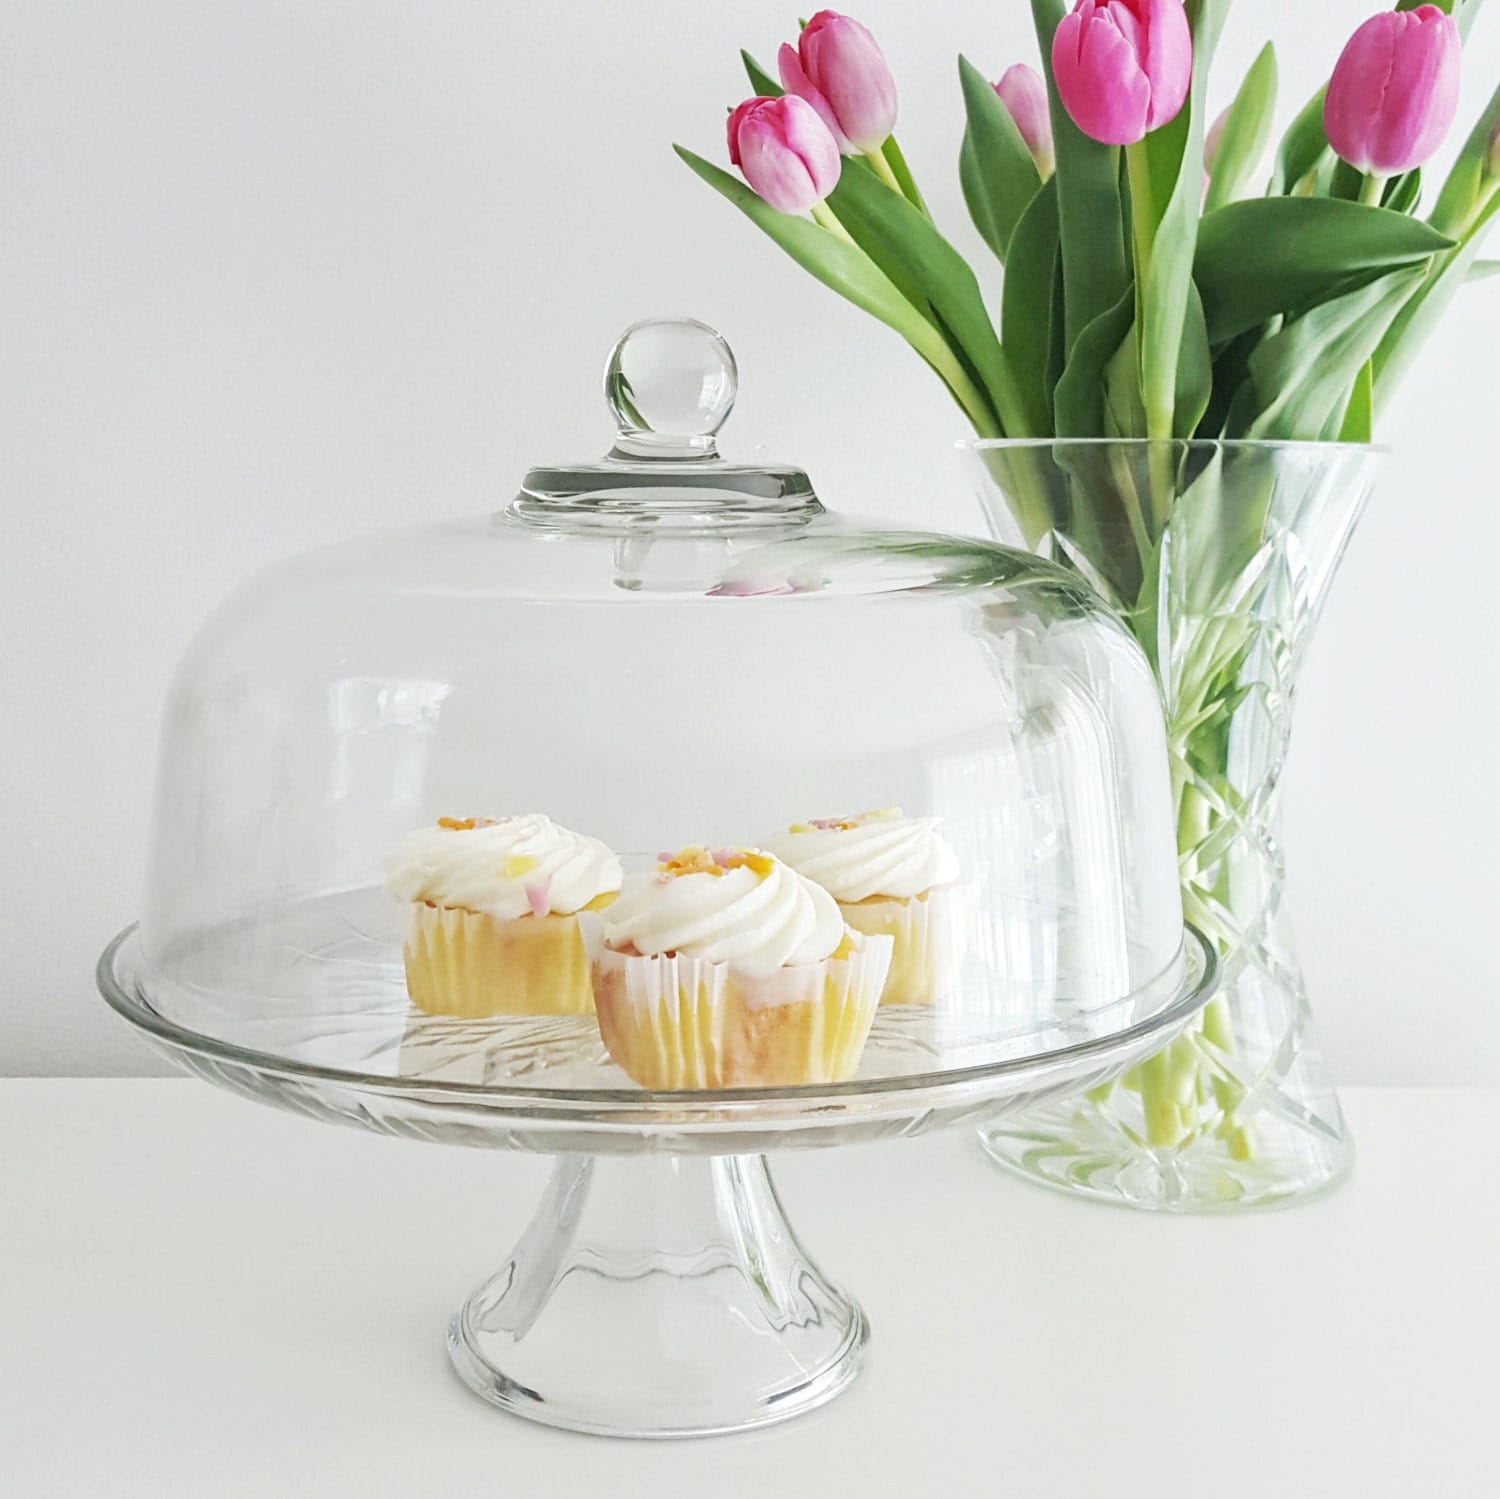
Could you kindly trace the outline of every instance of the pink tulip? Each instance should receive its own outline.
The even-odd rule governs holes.
[[[1455,22],[1435,5],[1428,4],[1406,12],[1381,12],[1360,25],[1344,48],[1329,83],[1324,108],[1324,131],[1338,156],[1361,171],[1382,176],[1408,171],[1428,160],[1448,131],[1457,112],[1461,67],[1461,42]]]
[[[816,13],[801,32],[796,49],[783,44],[778,55],[778,67],[783,88],[811,104],[833,135],[842,154],[856,154],[877,151],[892,132],[896,117],[896,92],[893,76],[875,39],[863,24],[827,9]]]
[[[1040,75],[1026,64],[1018,63],[1009,68],[993,88],[1005,106],[1032,155],[1043,179],[1050,177],[1055,169],[1054,143],[1046,87]]]
[[[1052,61],[1056,85],[1063,104],[1079,129],[1097,142],[1128,146],[1177,116],[1188,94],[1192,68],[1192,36],[1182,0],[1080,0],[1062,21],[1054,34]]]
[[[728,119],[728,146],[731,162],[740,168],[749,184],[770,206],[786,213],[803,214],[825,199],[837,184],[842,170],[840,152],[832,135],[811,105],[794,95],[777,98],[756,97],[742,102]]]

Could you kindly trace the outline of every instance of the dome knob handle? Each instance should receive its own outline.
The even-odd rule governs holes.
[[[662,319],[637,322],[620,335],[609,355],[604,382],[605,396],[617,428],[615,455],[626,458],[690,458],[699,462],[717,457],[715,436],[732,409],[737,393],[737,366],[725,338],[707,324],[691,319]]]

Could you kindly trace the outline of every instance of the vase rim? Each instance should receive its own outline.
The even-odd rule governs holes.
[[[956,441],[955,447],[964,451],[1018,450],[1066,447],[1168,447],[1180,450],[1204,449],[1241,450],[1280,450],[1321,454],[1335,453],[1381,457],[1389,456],[1391,449],[1387,444],[1297,439],[1254,439],[1087,437],[1055,437],[998,438],[963,438]]]

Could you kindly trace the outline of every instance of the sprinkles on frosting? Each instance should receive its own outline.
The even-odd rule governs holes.
[[[664,852],[658,855],[658,879],[662,881],[700,873],[720,878],[732,869],[747,868],[764,880],[776,865],[773,857],[759,850],[724,847],[710,849],[704,846],[690,845],[674,853]]]
[[[538,880],[525,881],[523,887],[531,913],[539,918],[550,912],[551,878],[544,877]],[[531,855],[513,855],[504,860],[500,868],[501,877],[508,880],[521,880],[538,866],[539,860]],[[437,826],[448,831],[467,831],[495,826],[512,819],[498,819],[487,817],[471,817],[460,819],[445,816],[438,819]]]
[[[787,830],[794,835],[816,831],[850,831],[874,822],[898,820],[903,816],[900,808],[893,807],[869,811],[849,816],[813,820],[791,824]]]

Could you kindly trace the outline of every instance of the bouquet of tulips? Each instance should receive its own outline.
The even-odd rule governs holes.
[[[1483,0],[1402,1],[1355,31],[1324,89],[1304,105],[1280,141],[1269,177],[1256,178],[1273,132],[1277,69],[1268,43],[1226,108],[1209,124],[1207,75],[1229,0],[1077,0],[1030,0],[1046,77],[1018,62],[995,85],[964,58],[958,63],[967,123],[959,162],[965,198],[975,226],[1004,269],[997,328],[974,270],[936,227],[893,133],[898,99],[892,73],[873,36],[855,20],[824,10],[778,53],[779,84],[746,53],[753,96],[728,116],[728,158],[745,182],[680,146],[677,154],[819,280],[902,335],[940,377],[980,436],[1368,440],[1375,416],[1454,291],[1473,274],[1483,232],[1500,205],[1500,91],[1483,112],[1426,218],[1419,217],[1423,166],[1452,127],[1458,101],[1462,39]]]
[[[1256,1159],[1252,1096],[1276,1094],[1305,1033],[1306,998],[1281,913],[1274,806],[1293,669],[1359,502],[1325,505],[1331,451],[1355,457],[1416,351],[1462,284],[1495,268],[1477,259],[1484,231],[1500,209],[1500,90],[1489,100],[1436,194],[1424,191],[1423,169],[1455,123],[1465,38],[1483,0],[1404,1],[1367,19],[1273,147],[1278,63],[1268,43],[1221,112],[1210,115],[1209,71],[1228,0],[1030,0],[1042,71],[1017,61],[997,82],[959,58],[965,125],[958,163],[966,208],[998,266],[972,267],[937,226],[893,133],[898,91],[877,42],[858,21],[824,10],[778,53],[778,80],[743,53],[754,94],[728,115],[729,172],[678,146],[683,160],[821,282],[901,335],[943,382],[981,440],[980,459],[1026,545],[1081,573],[1123,613],[1158,673],[1166,709],[1186,911],[1220,948],[1224,984],[1198,1030],[1126,1079],[1142,1114],[1107,1124],[1156,1148],[1209,1139],[1234,1163]],[[1274,1106],[1283,1118],[1314,1121],[1283,1159],[1307,1158],[1342,1127],[1316,1125],[1317,1107],[1286,1089]],[[1288,442],[1319,444],[1278,465]],[[1313,541],[1330,549],[1326,561],[1309,565]],[[1279,1019],[1264,996],[1281,988]],[[1259,1013],[1243,998],[1258,984]]]

